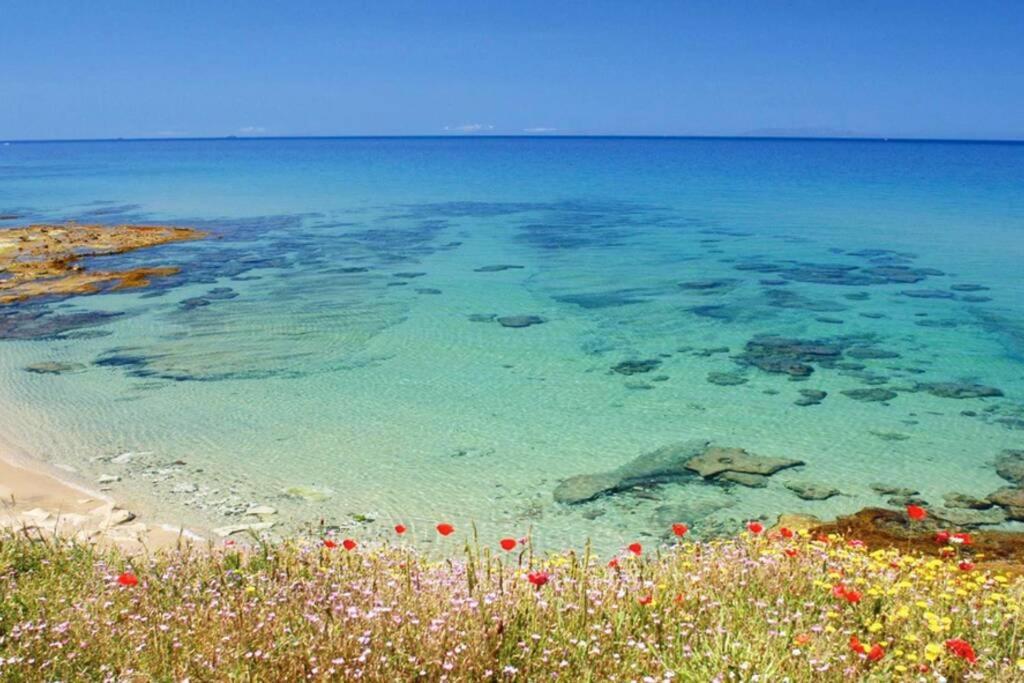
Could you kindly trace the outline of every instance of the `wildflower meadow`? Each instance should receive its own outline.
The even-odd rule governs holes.
[[[675,681],[1024,680],[1020,617],[1024,586],[1013,572],[983,568],[985,558],[972,555],[970,534],[937,533],[933,553],[868,547],[857,539],[750,523],[732,538],[692,542],[687,522],[671,525],[668,543],[631,542],[612,557],[598,558],[588,551],[539,556],[527,537],[475,539],[472,531],[443,521],[432,528],[396,525],[393,542],[363,545],[358,538],[327,537],[313,541],[178,550],[140,558],[57,540],[11,535],[0,540],[0,681],[271,681],[330,680],[521,681],[566,680]],[[415,548],[414,534],[432,534],[450,559],[434,560]],[[926,512],[907,508],[911,519]]]

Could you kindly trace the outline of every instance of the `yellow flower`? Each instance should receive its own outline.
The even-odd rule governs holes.
[[[943,650],[941,645],[932,642],[925,645],[925,658],[932,662],[934,662],[941,655]]]
[[[868,631],[872,633],[876,633],[884,628],[880,622],[876,621],[868,627]]]

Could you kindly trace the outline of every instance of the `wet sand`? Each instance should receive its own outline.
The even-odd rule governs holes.
[[[42,538],[60,537],[105,546],[115,546],[131,554],[135,554],[172,548],[181,543],[202,542],[202,537],[190,530],[137,515],[103,494],[89,489],[31,459],[14,445],[0,440],[0,527]]]

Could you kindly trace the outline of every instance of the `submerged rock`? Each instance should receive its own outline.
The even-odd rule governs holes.
[[[740,472],[727,471],[716,477],[714,481],[724,481],[737,484],[753,488],[765,488],[769,479],[765,475]]]
[[[709,372],[707,378],[709,383],[721,386],[733,386],[745,384],[749,381],[744,377],[736,373],[722,372]]]
[[[955,492],[950,492],[943,495],[944,505],[949,508],[963,509],[984,510],[992,508],[995,504],[986,499],[982,499],[966,494]]]
[[[709,442],[701,440],[695,440],[666,446],[640,456],[616,469],[603,473],[580,475],[568,478],[556,487],[553,495],[556,502],[568,504],[578,504],[605,495],[628,489],[638,485],[664,482],[692,476],[691,472],[686,466],[687,462],[707,449]]]
[[[905,496],[913,496],[919,494],[918,490],[881,483],[872,483],[869,488],[882,495]]]
[[[954,293],[946,290],[922,289],[924,290],[903,290],[899,292],[902,296],[913,298],[930,299],[951,299],[955,298]]]
[[[724,472],[733,472],[763,475],[770,475],[787,468],[804,465],[804,461],[779,458],[774,458],[756,455],[739,448],[709,447],[702,453],[690,459],[686,464],[687,468],[696,472],[705,478],[713,477]]]
[[[684,290],[701,294],[720,294],[728,292],[734,289],[739,281],[731,279],[707,279],[705,280],[698,280],[679,283],[679,287]]]
[[[996,505],[1006,508],[1016,508],[1024,511],[1024,488],[1014,487],[1004,487],[994,492],[988,496],[988,500]]]
[[[838,346],[814,340],[804,340],[776,337],[762,336],[755,338],[747,343],[744,350],[736,359],[740,364],[751,365],[769,373],[784,374],[798,378],[806,377],[814,372],[813,363],[838,360],[842,354],[842,349]]]
[[[544,323],[545,319],[539,316],[533,315],[515,315],[513,316],[506,316],[497,318],[497,320],[503,327],[512,328],[523,328]]]
[[[1003,524],[1009,518],[1003,509],[990,507],[989,509],[947,508],[932,509],[931,513],[938,519],[955,526],[966,527],[973,527]]]
[[[611,370],[619,374],[628,375],[640,374],[650,372],[656,369],[661,365],[661,361],[656,359],[647,359],[645,360],[634,360],[624,361],[612,366]]]
[[[856,359],[890,359],[899,358],[900,354],[896,352],[872,347],[854,347],[846,350],[846,356]]]
[[[1000,397],[1004,395],[1000,389],[993,387],[977,384],[953,382],[944,382],[942,383],[921,383],[917,385],[917,389],[941,398],[960,399],[991,397]]]
[[[824,500],[835,496],[840,495],[840,491],[832,487],[826,485],[810,482],[789,482],[784,486],[803,500]]]
[[[765,485],[767,476],[786,468],[803,465],[802,461],[767,457],[751,454],[742,449],[714,447],[708,441],[696,440],[667,446],[641,456],[614,470],[595,474],[579,475],[566,479],[556,487],[553,495],[556,502],[568,504],[578,504],[606,495],[630,489],[694,477],[696,472],[704,478],[756,487]]]
[[[57,375],[70,373],[79,371],[85,368],[84,364],[76,363],[70,363],[54,361],[33,364],[25,367],[24,370],[31,373],[38,374]]]
[[[822,390],[808,389],[801,389],[800,391],[801,397],[794,401],[795,405],[803,407],[821,404],[820,403],[827,397],[827,392]]]
[[[842,394],[854,400],[865,402],[881,402],[888,401],[894,398],[899,394],[889,389],[874,387],[875,388],[854,389],[841,391]]]
[[[1002,478],[1019,486],[1024,486],[1024,450],[1008,449],[1003,451],[996,459],[994,464],[998,475]]]
[[[212,529],[212,532],[221,537],[226,537],[244,532],[250,532],[254,533],[271,529],[275,524],[275,522],[258,522],[254,523],[246,523],[229,525]]]
[[[482,266],[474,269],[474,272],[484,273],[498,272],[515,269],[522,269],[526,266],[511,264],[497,264],[493,265]]]

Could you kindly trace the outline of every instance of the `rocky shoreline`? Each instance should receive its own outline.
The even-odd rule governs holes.
[[[44,469],[8,445],[0,443],[0,529],[39,539],[59,537],[104,547],[116,547],[126,553],[133,555],[204,542],[202,535],[183,527],[155,522],[122,507],[112,499]]]
[[[121,225],[114,226],[86,225],[71,222],[62,224],[35,224],[23,227],[5,228],[0,234],[0,304],[9,304],[46,296],[68,296],[97,293],[106,290],[133,289],[148,286],[153,278],[170,276],[178,273],[179,269],[171,266],[143,267],[124,270],[87,270],[81,262],[83,258],[114,255],[170,243],[206,238],[206,233],[189,228],[161,226]]]

